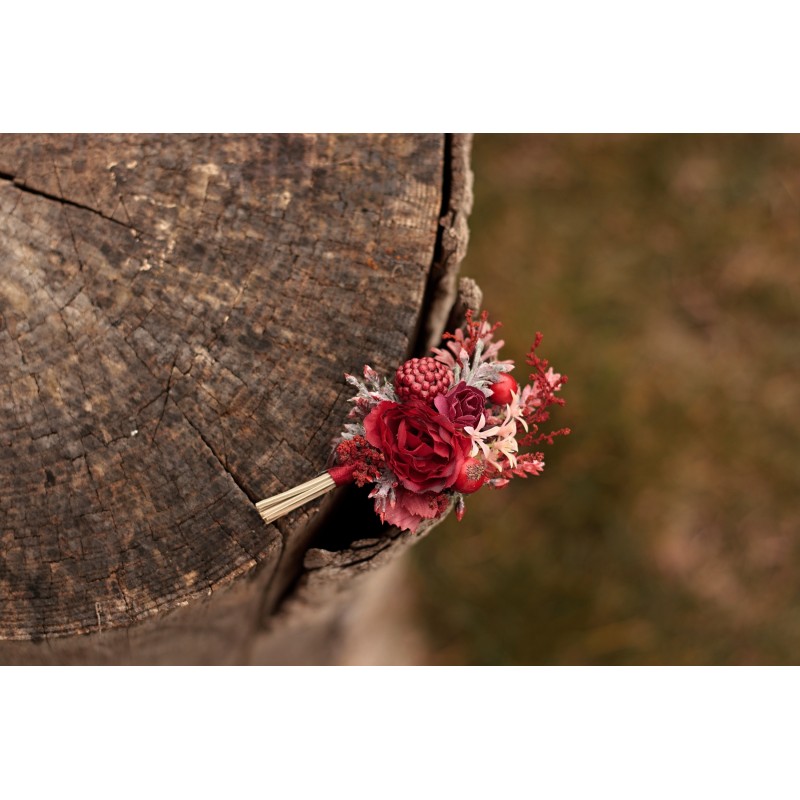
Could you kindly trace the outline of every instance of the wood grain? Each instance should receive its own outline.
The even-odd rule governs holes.
[[[324,469],[332,441],[346,413],[349,390],[341,377],[367,362],[386,372],[437,332],[451,307],[468,214],[468,138],[427,135],[303,136],[13,136],[0,138],[0,662],[238,663],[252,659],[253,641],[273,627],[270,619],[306,582],[303,563],[312,541],[336,540],[339,553],[363,536],[359,514],[340,502],[336,518],[318,517],[319,503],[265,527],[252,504]],[[393,541],[398,536],[363,518],[369,535]]]

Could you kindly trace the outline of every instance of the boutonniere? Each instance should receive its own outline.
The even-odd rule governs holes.
[[[500,323],[490,324],[486,311],[476,320],[469,310],[463,328],[444,335],[444,347],[431,349],[431,356],[410,359],[398,367],[391,381],[381,377],[370,366],[364,366],[363,377],[344,376],[356,390],[346,425],[334,443],[331,468],[315,478],[256,505],[267,524],[340,485],[372,486],[369,496],[381,521],[415,533],[421,522],[438,518],[453,506],[459,521],[465,512],[464,497],[486,486],[499,490],[515,478],[541,474],[545,456],[536,448],[570,432],[567,428],[542,433],[541,426],[549,420],[551,406],[565,405],[558,393],[567,379],[536,354],[543,336],[538,332],[525,360],[530,369],[528,382],[521,387],[512,375],[514,362],[498,358],[504,342],[493,339]]]

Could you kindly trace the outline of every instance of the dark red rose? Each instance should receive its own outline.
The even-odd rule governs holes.
[[[411,400],[403,404],[385,401],[376,406],[364,419],[365,435],[368,442],[382,452],[388,466],[397,477],[401,485],[413,492],[440,492],[454,483],[469,452],[471,445],[469,438],[458,432],[452,422],[425,403],[418,400]]]
[[[433,401],[436,408],[442,415],[446,417],[458,427],[470,426],[474,427],[478,423],[485,408],[485,395],[481,390],[473,386],[469,386],[462,380],[447,393],[437,395]]]

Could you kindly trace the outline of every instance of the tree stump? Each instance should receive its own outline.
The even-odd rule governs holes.
[[[379,524],[362,490],[341,490],[267,527],[253,505],[324,470],[332,440],[343,424],[351,391],[342,377],[368,363],[384,373],[438,339],[453,302],[456,273],[465,249],[470,201],[469,137],[436,135],[106,136],[3,136],[0,141],[0,663],[341,663],[343,622],[355,606],[359,579],[398,556],[416,537]]]

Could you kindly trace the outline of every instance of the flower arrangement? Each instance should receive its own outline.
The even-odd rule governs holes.
[[[464,517],[464,496],[484,487],[502,488],[513,478],[540,474],[544,467],[544,454],[532,449],[570,431],[566,428],[542,434],[539,427],[549,419],[551,406],[565,404],[557,394],[568,378],[554,372],[547,361],[535,354],[543,336],[538,332],[525,361],[532,369],[528,383],[521,388],[511,375],[514,361],[498,359],[504,342],[493,338],[500,323],[489,324],[487,311],[477,318],[468,310],[464,327],[444,336],[444,347],[432,349],[430,356],[409,359],[396,370],[393,383],[380,377],[371,367],[365,365],[362,378],[346,375],[346,380],[357,389],[348,422],[334,444],[334,465],[322,476],[256,505],[263,518],[268,522],[337,486],[353,482],[358,486],[373,485],[369,495],[381,520],[414,533],[423,521],[436,519],[454,505],[457,519]]]

